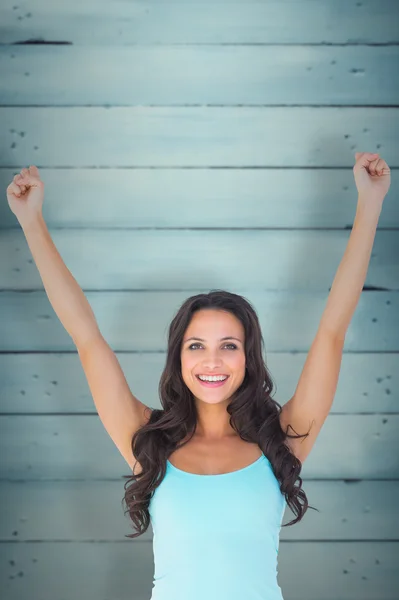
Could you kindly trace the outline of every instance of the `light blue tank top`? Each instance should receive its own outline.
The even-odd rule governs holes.
[[[241,600],[284,600],[277,579],[277,563],[280,531],[286,503],[285,498],[279,488],[279,483],[273,472],[270,462],[263,453],[260,458],[245,468],[230,473],[215,475],[199,475],[180,470],[167,461],[166,474],[150,501],[149,509],[153,532],[154,576],[151,600]]]

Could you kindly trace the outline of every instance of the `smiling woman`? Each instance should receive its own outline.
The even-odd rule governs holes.
[[[133,475],[125,485],[125,504],[138,533],[127,536],[133,538],[143,534],[150,524],[150,497],[162,483],[166,475],[167,459],[175,455],[182,459],[197,456],[197,472],[201,472],[200,458],[207,460],[213,472],[243,467],[239,459],[250,462],[259,457],[259,450],[268,458],[281,493],[297,518],[285,526],[298,522],[309,507],[305,493],[295,482],[300,478],[301,463],[286,444],[287,438],[306,437],[306,432],[291,434],[282,430],[280,419],[281,405],[271,398],[273,383],[263,359],[264,343],[257,315],[251,304],[242,296],[224,290],[216,290],[188,298],[179,309],[169,326],[166,364],[160,379],[159,390],[163,410],[153,409],[149,420],[133,435],[132,444],[134,456],[141,471]],[[228,375],[223,383],[213,384],[200,381],[199,376]]]
[[[297,516],[288,526],[299,521],[309,507],[305,493],[297,483],[302,464],[286,444],[288,434],[283,431],[280,421],[281,406],[272,398],[273,384],[263,359],[264,344],[256,312],[244,297],[222,290],[216,290],[188,298],[179,309],[169,326],[166,362],[158,387],[163,410],[154,409],[148,421],[133,436],[132,447],[141,471],[126,481],[124,501],[137,532],[126,537],[137,537],[146,531],[151,520],[154,537],[153,545],[155,568],[152,600],[215,597],[234,599],[248,597],[242,586],[250,581],[254,591],[253,597],[283,600],[277,581],[277,555],[283,515],[287,503]],[[243,507],[252,507],[245,514],[245,524],[241,520]],[[220,568],[220,561],[229,567]]]

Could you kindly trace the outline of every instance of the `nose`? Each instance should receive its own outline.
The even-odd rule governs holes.
[[[221,359],[216,355],[211,354],[207,356],[207,358],[202,361],[203,367],[210,370],[214,369],[215,370],[219,369],[223,363]]]

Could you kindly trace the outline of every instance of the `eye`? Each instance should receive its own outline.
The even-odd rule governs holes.
[[[225,347],[228,346],[232,347],[233,350],[237,349],[237,346],[235,344],[231,343],[229,344],[225,344]],[[199,346],[202,344],[196,343],[192,344],[191,344],[188,349],[190,350],[193,349],[193,346]]]

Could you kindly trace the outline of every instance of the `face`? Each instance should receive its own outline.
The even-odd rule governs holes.
[[[204,309],[196,312],[185,332],[181,349],[181,364],[183,380],[196,399],[211,404],[221,403],[229,398],[243,382],[245,375],[245,334],[243,325],[233,314],[222,310]],[[228,375],[225,382],[221,385],[214,387],[203,385],[196,376],[201,375],[213,375]],[[197,339],[187,339],[192,337]]]

